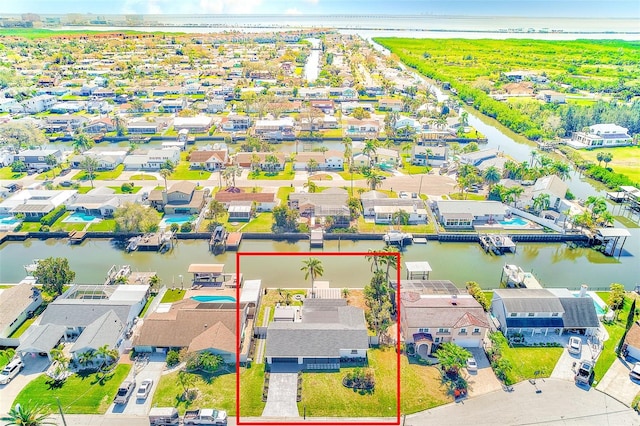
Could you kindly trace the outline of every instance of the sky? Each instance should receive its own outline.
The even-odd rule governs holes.
[[[44,14],[86,13],[101,14],[308,14],[425,14],[487,16],[560,17],[585,17],[602,18],[606,17],[639,18],[638,30],[640,31],[640,0],[387,0],[1,0],[0,15],[30,12]]]

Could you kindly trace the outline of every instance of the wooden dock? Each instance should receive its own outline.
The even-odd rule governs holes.
[[[310,247],[323,247],[324,234],[323,230],[319,229],[317,230],[312,230],[310,233]]]
[[[501,255],[507,252],[516,252],[516,244],[510,237],[506,235],[496,234],[479,234],[479,242],[483,249],[488,253],[492,253],[496,255]]]
[[[72,244],[80,244],[86,238],[87,234],[87,232],[83,231],[71,231],[69,234],[69,243]]]
[[[154,233],[146,234],[140,237],[139,241],[137,243],[137,250],[142,251],[166,251],[172,247],[172,242],[173,234],[170,232],[160,233],[162,232],[156,232]]]
[[[232,232],[228,234],[226,241],[226,249],[229,250],[238,250],[242,239],[242,232]]]
[[[210,238],[209,247],[210,251],[217,253],[225,251],[227,247],[226,245],[226,241],[228,237],[228,233],[222,225],[218,225],[212,233]]]

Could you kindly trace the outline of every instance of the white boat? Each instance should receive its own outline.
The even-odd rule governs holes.
[[[129,252],[137,250],[139,242],[141,241],[142,237],[143,236],[136,236],[138,237],[133,237],[128,240],[128,244],[125,251]]]
[[[521,267],[513,264],[504,264],[501,281],[506,287],[527,288],[539,289],[543,288],[532,273],[523,271]]]
[[[409,244],[412,242],[413,238],[412,234],[408,233],[402,232],[398,230],[390,229],[383,237],[386,244],[398,244],[402,245],[407,243]]]
[[[24,265],[24,268],[27,274],[27,275],[31,276],[36,270],[40,259],[34,259],[31,264],[27,265]]]

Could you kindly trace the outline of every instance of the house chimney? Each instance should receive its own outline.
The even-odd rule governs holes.
[[[580,289],[579,296],[580,298],[585,297],[587,292],[588,286],[586,284],[582,284]]]
[[[457,305],[457,294],[456,296],[455,294],[451,296],[451,304],[453,305]]]

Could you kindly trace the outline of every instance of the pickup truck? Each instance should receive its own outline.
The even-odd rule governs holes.
[[[222,410],[210,409],[200,409],[196,410],[186,411],[183,420],[184,425],[227,425],[227,415],[226,411]]]
[[[114,399],[114,404],[126,404],[134,391],[136,386],[135,380],[125,380],[120,386],[116,395]]]
[[[576,383],[581,384],[590,384],[590,380],[593,372],[593,362],[586,360],[582,360],[579,365],[578,369],[576,373],[575,378]]]

